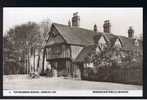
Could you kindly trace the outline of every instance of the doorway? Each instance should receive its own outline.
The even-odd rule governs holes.
[[[52,70],[53,69],[57,70],[57,76],[59,77],[63,77],[61,76],[65,77],[69,75],[70,73],[71,75],[71,68],[70,70],[71,66],[71,61],[66,59],[58,59],[50,61],[51,63]]]

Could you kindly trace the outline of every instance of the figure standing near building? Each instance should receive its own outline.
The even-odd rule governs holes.
[[[47,76],[51,76],[51,66],[50,62],[47,62],[46,67],[46,71],[45,72]]]
[[[57,73],[57,69],[53,64],[52,69],[52,73],[53,77],[57,77],[58,76]]]

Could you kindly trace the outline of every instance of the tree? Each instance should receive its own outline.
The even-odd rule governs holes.
[[[14,54],[13,57],[16,63],[18,63],[18,61],[23,62],[21,63],[24,68],[26,69],[28,68],[25,68],[28,63],[29,58],[28,57],[28,56],[30,52],[30,48],[33,47],[37,47],[37,46],[42,44],[40,33],[40,26],[37,24],[33,22],[29,22],[24,24],[23,24],[15,26],[15,27],[10,29],[7,33],[7,36],[3,38],[4,42],[4,48],[8,49],[8,51],[12,51],[10,53],[10,55]]]
[[[40,30],[42,42],[42,48],[43,48],[41,53],[40,54],[40,58],[41,58],[43,58],[39,60],[43,63],[41,65],[42,67],[41,74],[44,75],[44,67],[46,63],[46,59],[45,56],[46,58],[45,54],[46,54],[45,46],[47,42],[48,38],[51,25],[51,23],[50,19],[45,19],[47,20],[43,20],[40,24]],[[41,56],[42,56],[43,57],[41,57]]]
[[[43,40],[47,40],[46,39],[50,30],[51,24],[51,20],[50,19],[47,19],[43,20],[40,24],[40,32],[42,33],[41,36]]]

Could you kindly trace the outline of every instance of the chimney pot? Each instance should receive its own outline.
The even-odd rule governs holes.
[[[128,38],[134,38],[134,31],[131,25],[128,30]]]
[[[103,25],[103,29],[105,33],[111,33],[111,25],[109,20],[105,20]]]
[[[93,27],[95,32],[99,31],[97,29],[97,25],[95,23],[94,27]]]
[[[78,12],[74,13],[73,12],[72,22],[72,26],[79,27],[80,25],[80,16],[78,16]]]

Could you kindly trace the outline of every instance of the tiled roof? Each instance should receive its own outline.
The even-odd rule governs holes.
[[[123,47],[121,47],[125,50],[134,50],[138,49],[140,53],[141,52],[142,54],[142,45],[141,41],[139,41],[139,45],[140,46],[136,47],[133,42],[134,40],[126,38],[128,37],[121,36],[119,37],[122,43]],[[75,61],[76,62],[83,62],[85,58],[87,55],[88,54],[94,51],[95,50],[95,46],[94,45],[92,46],[88,46],[84,48],[83,49],[78,56]]]
[[[97,39],[98,40],[103,35],[106,41],[109,42],[109,45],[113,46],[114,42],[115,44],[116,39],[120,39],[123,49],[128,50],[133,50],[137,48],[142,52],[142,43],[143,42],[139,41],[139,47],[136,47],[134,44],[134,40],[132,39],[130,39],[124,36],[119,36],[109,33],[98,32],[94,32],[94,31],[81,28],[75,27],[68,27],[70,26],[54,23],[53,24],[57,30],[62,36],[68,44],[73,44],[86,46],[86,48],[85,46],[77,57],[75,61],[76,61],[80,62],[84,60],[85,57],[90,51],[91,53],[93,49],[94,51],[95,45],[94,47],[95,41],[93,40]]]
[[[93,31],[81,28],[75,27],[68,27],[70,26],[54,23],[53,24],[61,35],[62,35],[68,44],[85,45],[83,46],[88,45],[93,45],[94,44],[93,39],[93,38],[97,33]]]
[[[108,44],[113,45],[116,40],[116,39],[119,37],[110,33],[108,33],[98,32],[98,33],[94,38],[96,41],[100,39],[101,36],[105,36],[104,37],[107,43],[110,43]]]
[[[92,53],[92,50],[94,53],[95,49],[95,45],[91,45],[89,46],[88,46],[82,49],[82,50],[79,54],[75,60],[75,62],[83,62],[86,56],[90,53]]]
[[[123,36],[119,36],[120,39],[122,43],[123,49],[128,50],[134,50],[136,48],[134,44],[134,40],[128,38]]]

